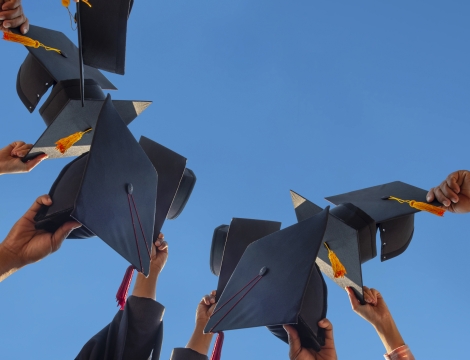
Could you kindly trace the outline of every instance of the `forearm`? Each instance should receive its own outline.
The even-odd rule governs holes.
[[[138,272],[135,284],[133,290],[132,295],[139,297],[150,298],[156,301],[156,290],[159,272],[155,271],[151,271],[147,279],[142,273]]]
[[[0,282],[1,282],[15,272],[21,267],[15,260],[15,258],[11,252],[3,247],[1,243],[0,245]]]
[[[384,321],[378,326],[374,326],[385,348],[387,353],[389,353],[395,349],[401,346],[406,345],[392,317]]]
[[[186,347],[191,349],[201,354],[206,355],[208,354],[213,335],[214,334],[204,334],[204,330],[205,324],[196,324],[195,329]]]

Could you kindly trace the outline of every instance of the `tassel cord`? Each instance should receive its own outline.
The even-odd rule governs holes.
[[[439,216],[443,216],[446,210],[428,203],[420,202],[413,200],[404,200],[393,196],[389,196],[388,199],[397,201],[398,202],[402,204],[405,203],[409,204],[409,206],[418,210],[429,212],[435,215]]]

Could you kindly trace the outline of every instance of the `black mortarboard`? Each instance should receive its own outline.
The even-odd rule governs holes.
[[[193,172],[186,168],[187,159],[179,154],[143,136],[141,136],[139,143],[144,151],[147,155],[157,172],[159,177],[157,193],[154,232],[157,236],[160,232],[166,218],[171,219],[175,218],[182,212],[184,207],[190,196],[196,182],[196,178]],[[171,218],[170,213],[173,215]]]
[[[303,347],[319,350],[324,343],[324,330],[318,327],[318,322],[326,316],[327,304],[327,289],[320,271],[316,265],[315,260],[322,242],[328,219],[328,208],[320,213],[301,222],[257,240],[247,247],[229,280],[205,329],[205,333],[262,326],[267,326],[278,337],[287,343],[287,335],[281,325],[290,324],[297,329]]]
[[[327,200],[336,205],[344,203],[351,203],[365,212],[376,222],[380,232],[381,242],[381,261],[388,260],[401,254],[406,250],[412,238],[414,230],[414,214],[420,210],[405,203],[401,203],[394,200],[385,200],[390,197],[394,197],[400,199],[414,201],[426,206],[426,197],[427,191],[399,181],[389,183],[326,198]]]
[[[84,64],[107,71],[123,75],[125,71],[126,39],[127,33],[127,23],[134,0],[119,0],[110,2],[106,0],[93,0],[91,7],[83,2],[79,2],[80,12],[80,21],[78,25],[81,32],[83,60]]]
[[[371,217],[355,206],[349,203],[343,203],[330,210],[328,224],[323,241],[328,247],[321,245],[316,262],[322,272],[344,289],[347,286],[354,289],[359,300],[363,303],[363,285],[361,264],[375,257],[376,255],[376,223]],[[299,222],[316,215],[323,210],[320,207],[291,190],[291,195],[297,218]],[[344,267],[347,273],[343,276],[335,276],[329,256],[328,248],[333,251]]]
[[[212,273],[219,277],[216,295],[216,300],[218,300],[245,250],[250,244],[257,240],[280,230],[281,226],[281,222],[262,220],[238,218],[233,218],[230,225],[222,225],[216,228],[213,235],[210,259],[210,266]]]
[[[120,117],[108,95],[99,115],[89,153],[84,154],[65,167],[52,187],[50,193],[53,203],[50,207],[43,207],[35,219],[37,228],[54,231],[63,223],[72,219],[79,221],[83,226],[72,233],[68,238],[81,238],[95,235],[99,237],[133,265],[139,271],[147,275],[149,271],[150,257],[146,251],[150,251],[153,241],[153,233],[157,187],[157,174],[151,162]]]
[[[49,29],[31,25],[27,36],[38,41],[46,46],[60,50],[61,54],[54,51],[48,51],[41,47],[37,48],[31,47],[27,47],[29,53],[22,65],[19,71],[17,79],[17,92],[22,102],[30,112],[34,111],[40,100],[50,87],[61,81],[80,78],[79,54],[77,48],[63,33]],[[115,86],[98,70],[89,66],[85,66],[85,75],[84,79],[93,80],[103,89],[116,90]],[[13,30],[17,33],[20,30]]]
[[[102,106],[106,97],[100,86],[93,80],[85,80],[85,107],[81,107],[79,79],[60,81],[52,90],[48,98],[40,108],[39,112],[48,127],[39,138],[23,161],[27,161],[39,154],[46,153],[49,159],[73,156],[78,156],[88,151],[92,141],[94,129]],[[147,101],[113,100],[113,105],[126,125],[130,123],[152,103]],[[56,142],[77,133],[86,131],[92,129],[63,153],[56,148]]]

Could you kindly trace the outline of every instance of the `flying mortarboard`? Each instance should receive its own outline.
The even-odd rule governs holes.
[[[61,81],[76,79],[80,79],[80,68],[79,53],[77,48],[63,33],[49,29],[31,25],[28,33],[28,37],[21,36],[18,29],[13,29],[13,33],[4,33],[4,39],[17,42],[24,44],[29,52],[18,73],[17,80],[17,92],[22,102],[31,113],[34,111],[40,100],[50,87]],[[115,86],[98,70],[88,66],[84,66],[85,71],[84,80],[94,80],[102,89],[109,90],[116,90]],[[24,42],[24,38],[31,40]]]
[[[324,331],[316,324],[326,316],[327,304],[327,289],[320,271],[314,262],[321,246],[328,219],[328,208],[318,214],[303,221],[255,241],[247,247],[224,290],[205,329],[205,333],[262,326],[267,326],[277,336],[287,343],[287,334],[281,325],[290,324],[297,329],[303,347],[319,350],[324,344]]]
[[[73,232],[69,238],[80,238],[96,235],[132,264],[132,266],[145,275],[149,274],[150,252],[153,241],[153,233],[158,176],[151,162],[120,117],[108,95],[99,115],[89,153],[84,154],[65,167],[53,185],[50,192],[53,203],[50,207],[44,206],[35,218],[37,228],[53,231],[65,222],[73,219],[79,221],[83,226]],[[75,232],[83,228],[81,233]]]
[[[196,177],[193,171],[186,168],[187,159],[179,154],[143,136],[139,139],[139,143],[153,165],[158,174],[159,178],[157,192],[154,232],[155,236],[159,234],[166,218],[171,219],[175,219],[183,210],[193,190],[196,181]]]
[[[428,211],[440,216],[444,213],[443,209],[439,208],[440,204],[436,202],[427,205],[426,198],[427,191],[399,181],[393,182],[326,198],[330,202],[336,205],[344,203],[351,203],[369,215],[376,222],[379,229],[381,240],[381,261],[386,261],[403,253],[410,243],[414,232],[414,214],[421,210]]]
[[[328,224],[323,241],[325,246],[321,246],[318,255],[316,262],[321,271],[341,287],[351,287],[355,290],[357,298],[363,303],[363,285],[361,264],[376,256],[376,223],[371,217],[355,206],[349,203],[343,203],[330,210]],[[314,216],[322,211],[320,207],[291,190],[291,195],[296,215],[299,222]]]
[[[97,119],[106,97],[100,86],[93,80],[85,80],[85,107],[81,107],[79,79],[60,81],[52,90],[48,98],[40,108],[39,112],[48,127],[39,138],[29,152],[22,160],[27,161],[45,152],[49,159],[81,155],[89,150],[93,136],[93,130],[96,125]],[[130,123],[152,103],[147,101],[113,100],[113,105],[126,125]]]
[[[262,220],[238,218],[233,218],[230,225],[221,225],[214,230],[211,249],[210,262],[210,266],[212,273],[219,277],[216,295],[216,301],[218,301],[226,286],[246,248],[252,243],[257,240],[280,230],[281,226],[281,222]]]

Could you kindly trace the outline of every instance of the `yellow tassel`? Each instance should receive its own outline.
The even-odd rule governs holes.
[[[328,255],[334,274],[334,278],[344,278],[344,277],[347,273],[346,269],[340,261],[336,254],[330,249],[326,242],[324,244],[328,251]]]
[[[419,210],[424,211],[426,211],[438,216],[443,216],[446,210],[436,206],[427,203],[414,201],[415,200],[404,200],[391,196],[387,199],[395,200],[399,202],[400,203],[407,203],[412,207]]]
[[[56,149],[62,153],[63,154],[71,147],[77,142],[81,139],[84,134],[90,131],[92,131],[92,127],[82,132],[78,132],[71,135],[65,138],[63,138],[59,140],[55,143],[56,145]]]
[[[25,36],[20,35],[8,32],[4,32],[3,35],[3,39],[7,41],[19,43],[26,46],[31,47],[37,48],[42,47],[47,50],[50,51],[54,51],[60,54],[61,54],[61,50],[46,46],[38,41]]]
[[[67,8],[68,8],[70,4],[70,0],[61,0],[63,6]],[[88,0],[80,0],[83,2],[91,8],[92,6],[89,2]]]

